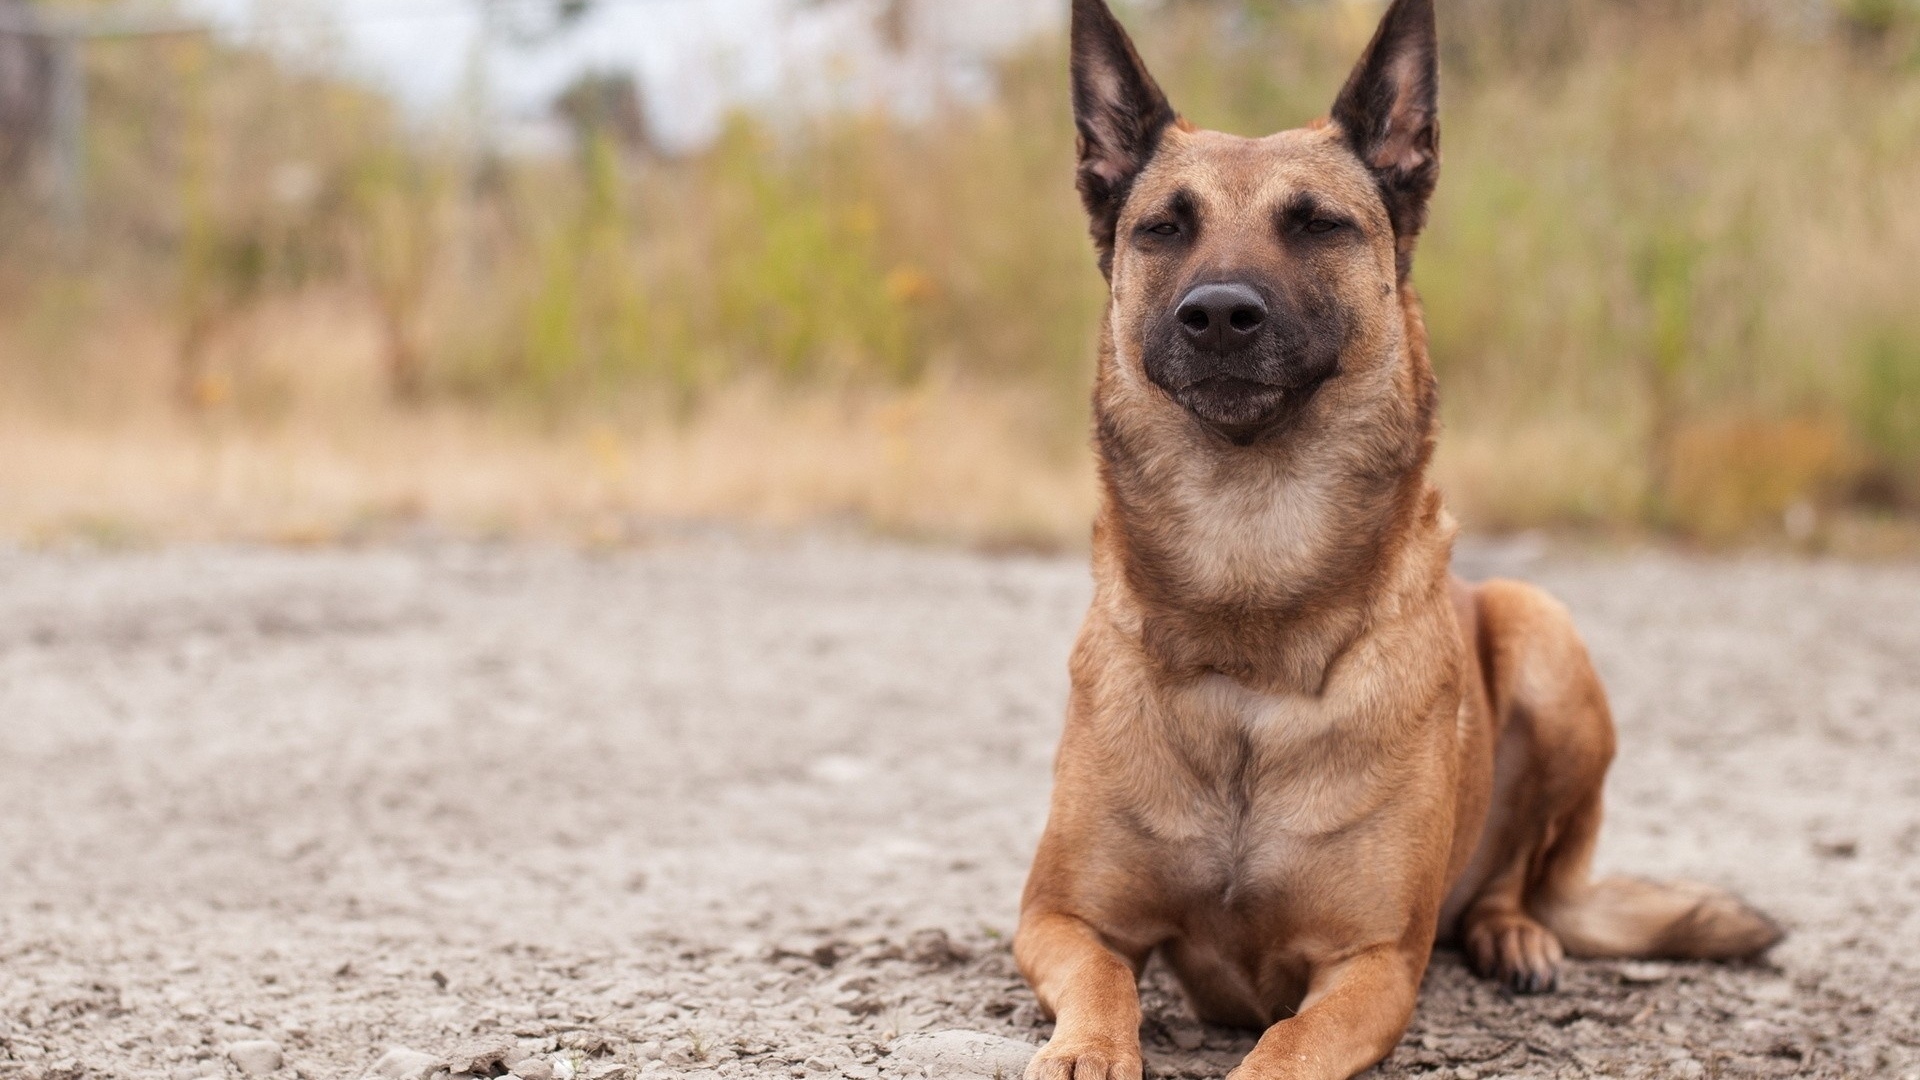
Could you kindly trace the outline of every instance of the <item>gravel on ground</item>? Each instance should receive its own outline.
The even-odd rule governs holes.
[[[0,550],[0,1080],[513,1076],[534,1080],[1009,1074],[1048,1032],[1007,951],[1020,885],[1043,817],[1071,638],[1090,591],[1083,560],[940,552],[822,537],[775,540],[696,534],[616,554],[448,543],[311,551],[193,546],[129,552]],[[1920,1077],[1920,568],[1652,553],[1539,553],[1521,545],[1473,545],[1460,559],[1468,572],[1518,574],[1550,586],[1574,608],[1612,690],[1622,740],[1601,856],[1608,868],[1728,885],[1783,919],[1793,934],[1764,964],[1576,963],[1556,994],[1519,998],[1470,976],[1451,952],[1437,956],[1413,1027],[1378,1077]],[[1149,972],[1144,1031],[1152,1076],[1219,1077],[1251,1046],[1251,1035],[1192,1022],[1163,972]]]

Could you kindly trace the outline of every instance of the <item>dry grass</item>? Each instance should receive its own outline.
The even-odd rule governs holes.
[[[978,545],[1055,548],[1083,543],[1093,500],[1090,457],[1076,439],[1062,439],[1051,396],[935,374],[908,387],[785,385],[763,378],[740,379],[715,392],[691,415],[673,416],[641,403],[560,417],[445,402],[422,409],[394,409],[382,398],[378,330],[370,315],[334,297],[315,297],[262,312],[237,331],[229,352],[254,344],[243,364],[228,357],[219,367],[243,373],[210,383],[202,410],[190,413],[142,402],[165,399],[165,336],[135,328],[116,335],[108,386],[69,386],[72,409],[41,408],[0,412],[0,459],[23,464],[0,477],[0,535],[42,542],[79,538],[112,544],[235,537],[286,543],[329,542],[422,526],[469,535],[512,533],[610,544],[640,537],[659,523],[714,518],[783,528],[843,521],[895,534]]]
[[[746,376],[711,390],[693,410],[670,410],[639,393],[592,411],[489,408],[451,399],[404,409],[386,400],[378,317],[346,295],[319,293],[268,305],[230,328],[195,411],[167,406],[171,354],[165,328],[135,316],[92,342],[31,408],[0,409],[0,459],[17,464],[0,476],[0,536],[15,542],[134,546],[181,539],[325,545],[423,531],[472,537],[519,536],[604,546],[641,542],[661,530],[706,520],[780,528],[840,526],[993,549],[1074,550],[1085,545],[1096,492],[1083,415],[1062,417],[1057,393],[1043,385],[935,372],[909,385],[797,382]],[[1915,550],[1915,530],[1897,519],[1831,512],[1805,498],[1850,473],[1845,441],[1831,425],[1731,417],[1683,430],[1673,488],[1689,507],[1692,535],[1712,543],[1766,542],[1782,533],[1802,547],[1882,556]],[[1500,532],[1549,525],[1610,532],[1638,519],[1648,494],[1632,441],[1592,415],[1565,415],[1558,422],[1446,430],[1434,471],[1453,508],[1474,530]],[[1803,506],[1816,516],[1793,525]]]
[[[1435,480],[1447,494],[1451,511],[1477,531],[1506,532],[1543,526],[1605,527],[1612,523],[1635,520],[1647,492],[1631,442],[1587,416],[1569,415],[1559,421],[1487,428],[1458,427],[1443,432],[1434,467]]]
[[[713,148],[679,159],[625,156],[590,131],[571,158],[491,160],[399,122],[389,101],[242,49],[185,41],[103,46],[93,54],[93,228],[82,246],[45,229],[29,192],[0,190],[0,448],[32,466],[0,477],[0,530],[15,535],[330,537],[421,521],[455,529],[621,536],[641,520],[718,517],[776,524],[848,519],[888,532],[995,544],[1082,544],[1092,500],[1084,402],[1102,290],[1070,183],[1072,143],[1060,42],[1039,42],[1001,65],[998,98],[907,123],[875,115],[739,116]],[[1715,544],[1900,537],[1920,511],[1920,51],[1920,0],[1834,0],[1826,22],[1758,16],[1764,5],[1703,0],[1458,0],[1445,16],[1447,169],[1418,265],[1448,425],[1437,472],[1469,528],[1650,530]],[[1198,123],[1255,134],[1319,116],[1370,28],[1377,4],[1188,0],[1128,12],[1173,99]]]

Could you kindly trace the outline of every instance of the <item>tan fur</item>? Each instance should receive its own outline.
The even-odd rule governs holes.
[[[1435,939],[1458,938],[1477,967],[1526,989],[1545,989],[1564,950],[1577,955],[1741,956],[1768,947],[1779,933],[1766,919],[1716,889],[1587,879],[1614,736],[1603,693],[1563,608],[1536,590],[1510,581],[1464,586],[1448,573],[1454,529],[1425,473],[1434,435],[1434,385],[1418,297],[1397,271],[1411,245],[1395,235],[1366,166],[1344,145],[1338,126],[1323,123],[1259,140],[1170,126],[1119,213],[1118,236],[1177,191],[1195,199],[1207,228],[1177,264],[1115,245],[1096,401],[1104,496],[1094,535],[1096,592],[1071,660],[1072,684],[1050,816],[1026,889],[1015,957],[1058,1027],[1028,1080],[1127,1080],[1141,1076],[1136,980],[1151,954],[1163,957],[1205,1019],[1267,1030],[1238,1077],[1348,1077],[1381,1059],[1401,1038]],[[1238,446],[1206,430],[1143,374],[1144,328],[1185,282],[1251,266],[1266,274],[1312,273],[1352,318],[1339,369],[1280,433]],[[1274,241],[1270,207],[1305,188],[1356,220],[1369,242],[1330,250],[1301,265]]]

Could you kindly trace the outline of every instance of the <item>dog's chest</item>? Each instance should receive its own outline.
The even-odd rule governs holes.
[[[1325,854],[1333,840],[1372,816],[1391,795],[1348,702],[1341,698],[1257,693],[1224,676],[1208,675],[1173,694],[1166,700],[1181,768],[1173,771],[1172,789],[1152,814],[1151,830],[1165,846],[1185,885],[1228,901],[1283,890],[1288,879]]]

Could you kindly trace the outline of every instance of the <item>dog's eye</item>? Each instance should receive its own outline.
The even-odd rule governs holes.
[[[1316,219],[1309,222],[1304,228],[1307,233],[1315,235],[1323,235],[1344,227],[1342,222],[1328,219]]]
[[[1177,223],[1164,222],[1149,227],[1146,231],[1151,234],[1161,236],[1171,236],[1179,234],[1181,229]]]

